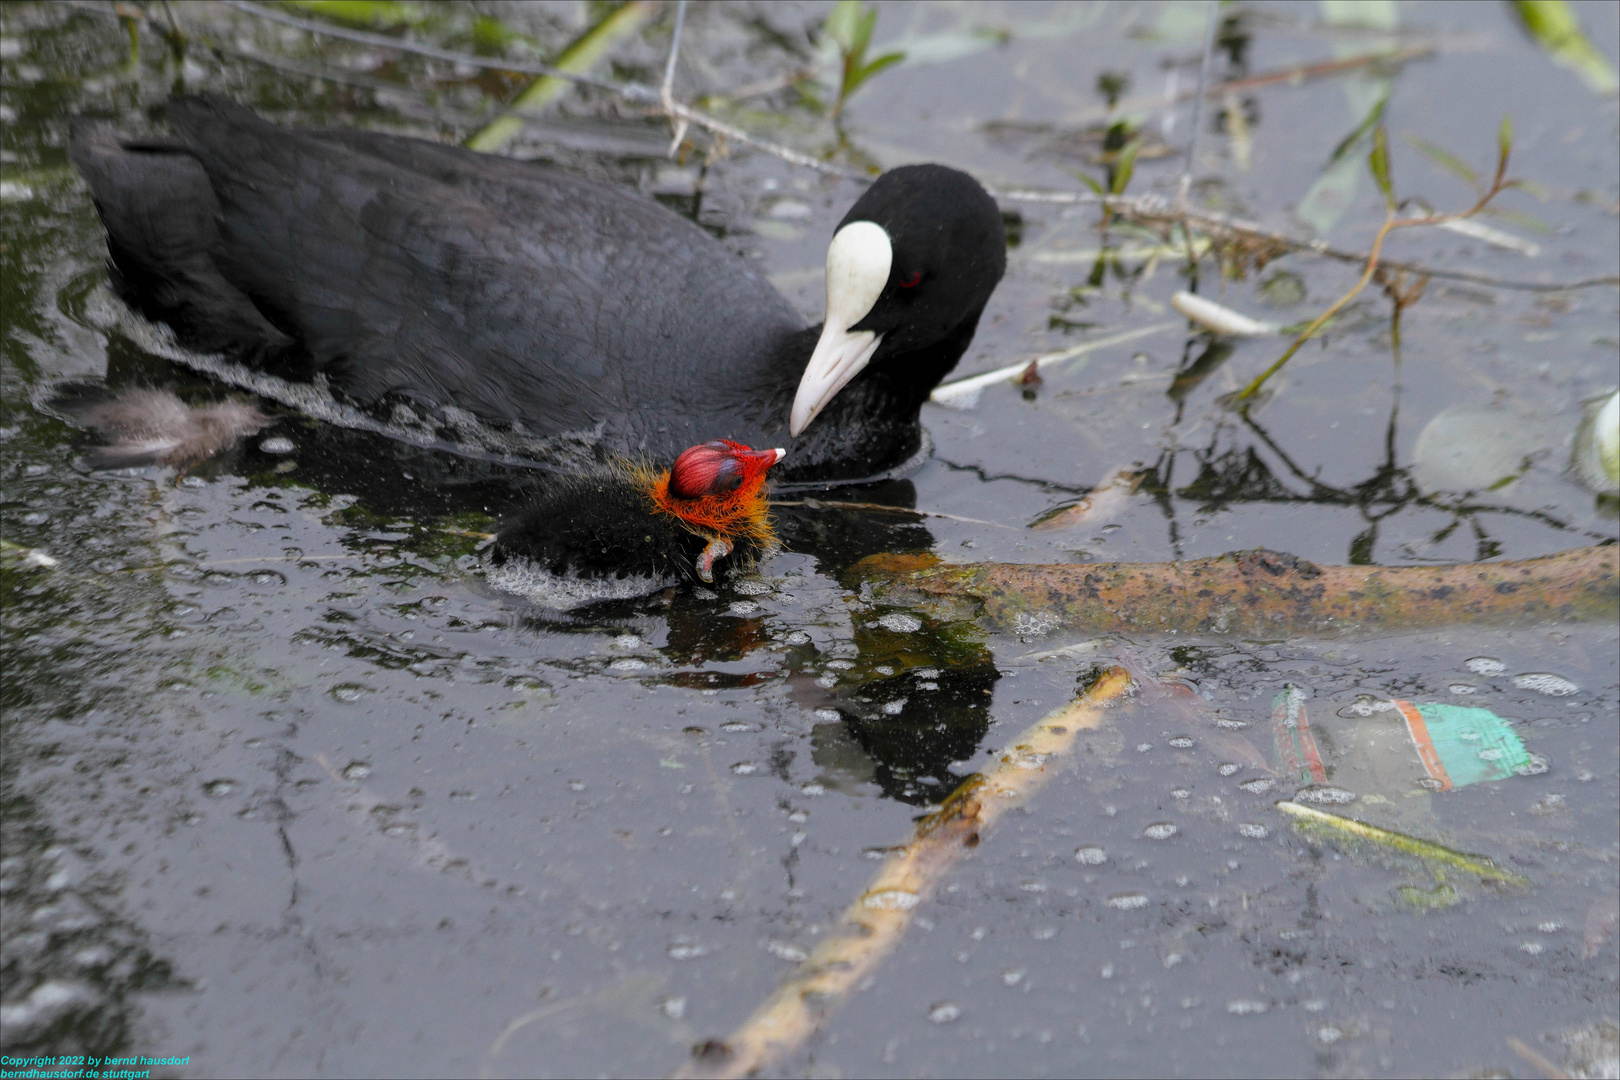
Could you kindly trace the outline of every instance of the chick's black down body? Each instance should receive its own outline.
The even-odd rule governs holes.
[[[173,139],[130,140],[93,123],[75,125],[69,153],[90,186],[106,228],[115,287],[138,310],[173,327],[182,344],[294,379],[323,374],[335,390],[364,405],[386,408],[391,400],[458,408],[537,438],[585,435],[604,451],[667,460],[687,446],[718,436],[790,450],[781,472],[794,479],[851,479],[893,467],[919,447],[919,406],[965,351],[1005,261],[1001,219],[993,201],[970,177],[937,165],[893,170],[871,187],[845,220],[877,220],[894,238],[896,265],[928,271],[927,288],[888,289],[866,322],[886,337],[873,361],[796,440],[788,439],[788,415],[798,381],[818,336],[768,282],[699,227],[639,194],[530,164],[409,138],[349,130],[285,130],[224,99],[190,97],[169,103]]]
[[[522,511],[503,522],[490,554],[497,566],[518,557],[558,577],[640,577],[658,581],[695,578],[694,564],[708,541],[681,526],[672,516],[653,512],[648,496],[621,467],[607,465],[554,476],[535,500]],[[745,558],[758,554],[750,548],[736,553]]]

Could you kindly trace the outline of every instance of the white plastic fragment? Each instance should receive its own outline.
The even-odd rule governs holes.
[[[1255,320],[1222,305],[1186,291],[1179,291],[1172,296],[1170,303],[1175,310],[1193,323],[1218,335],[1227,336],[1249,337],[1275,335],[1279,330],[1277,324]]]

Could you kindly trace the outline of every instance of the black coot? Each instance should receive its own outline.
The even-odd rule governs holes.
[[[828,248],[828,322],[809,328],[769,283],[700,228],[634,191],[597,184],[552,169],[423,141],[352,130],[284,130],[221,98],[187,96],[169,103],[174,139],[130,140],[100,125],[75,125],[69,155],[90,186],[107,231],[114,285],[139,311],[170,326],[185,345],[290,378],[324,375],[333,388],[370,408],[399,403],[464,410],[529,437],[670,461],[681,449],[721,435],[752,445],[785,445],[790,479],[856,479],[896,466],[918,449],[920,405],[964,353],[1005,263],[1003,226],[995,203],[970,176],[938,165],[904,166],[882,175],[846,215]]]

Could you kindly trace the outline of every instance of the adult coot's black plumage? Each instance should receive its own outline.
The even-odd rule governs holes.
[[[700,228],[639,194],[534,165],[413,139],[349,130],[288,130],[219,98],[188,97],[168,105],[174,139],[132,140],[92,124],[75,126],[69,153],[90,186],[107,231],[115,286],[140,311],[173,327],[182,344],[293,378],[324,374],[333,388],[368,406],[400,399],[432,407],[455,407],[534,437],[586,437],[605,451],[671,458],[680,449],[721,434],[754,445],[787,444],[792,478],[855,478],[897,465],[918,448],[920,404],[963,354],[1005,263],[1003,226],[994,200],[968,175],[937,165],[903,166],[880,177],[847,214],[828,249],[828,323],[809,329],[777,290]]]

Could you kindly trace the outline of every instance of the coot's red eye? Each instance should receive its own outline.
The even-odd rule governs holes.
[[[897,282],[900,288],[908,289],[913,288],[919,284],[922,276],[921,271],[913,271],[910,275],[902,279]]]

